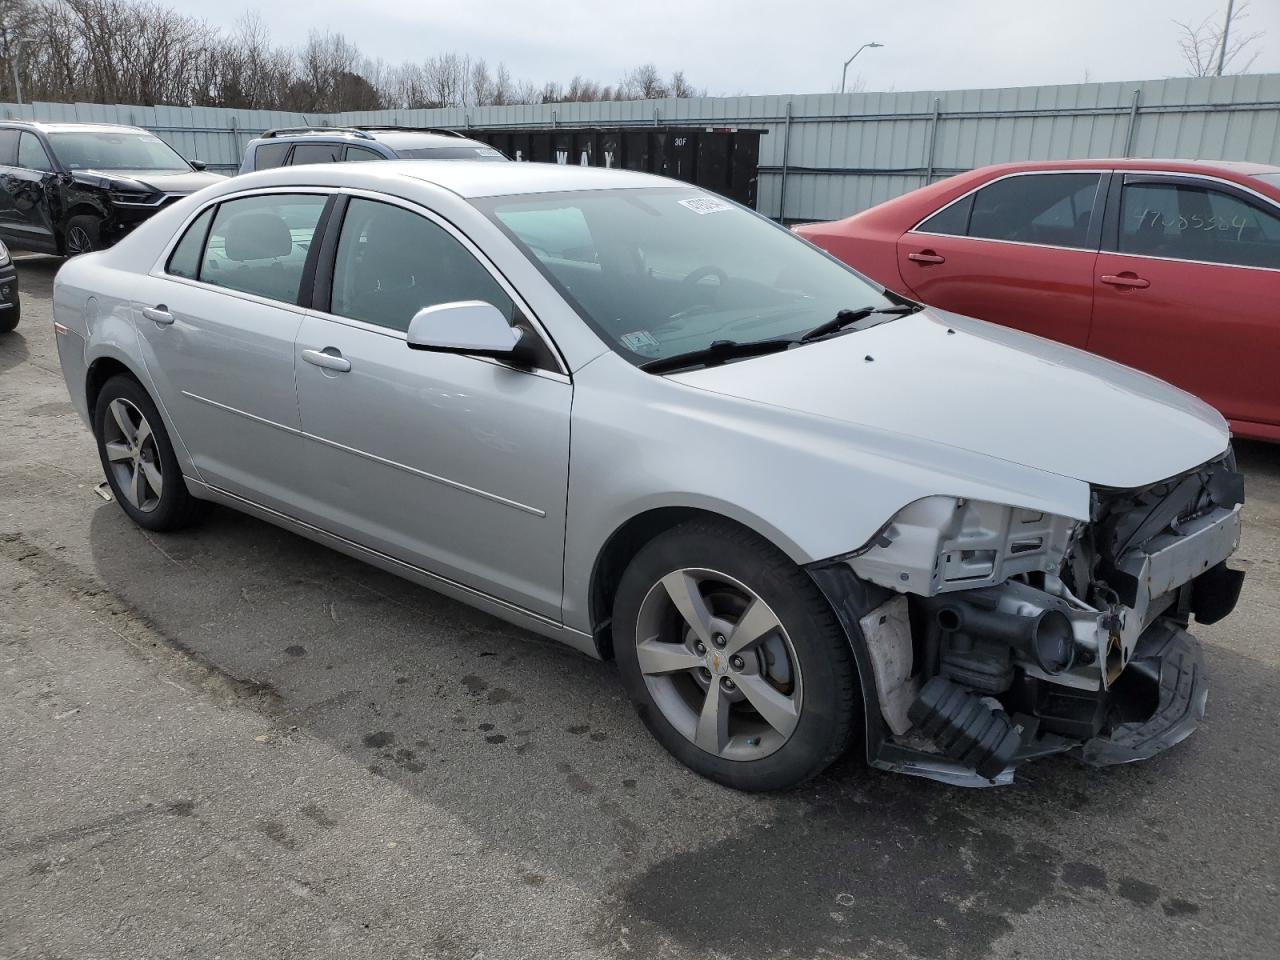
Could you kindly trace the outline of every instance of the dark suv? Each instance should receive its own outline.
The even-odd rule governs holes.
[[[393,126],[364,126],[360,127],[307,127],[271,129],[249,143],[239,172],[244,173],[284,166],[317,163],[399,159],[463,159],[507,161],[507,156],[489,145],[450,130]]]
[[[140,222],[168,204],[222,178],[219,174],[203,172],[204,163],[186,161],[160,138],[141,128],[111,124],[10,122],[0,122],[0,239],[13,248],[71,256],[111,245]]]

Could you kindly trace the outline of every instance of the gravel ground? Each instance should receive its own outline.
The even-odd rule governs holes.
[[[645,957],[1106,958],[1273,958],[1280,954],[1280,853],[1276,705],[1280,698],[1280,447],[1239,444],[1250,497],[1240,562],[1250,570],[1241,606],[1225,623],[1200,629],[1214,683],[1203,729],[1154,762],[1100,772],[1060,758],[1031,765],[1011,788],[973,792],[871,771],[849,758],[809,787],[782,796],[742,796],[696,778],[663,754],[629,710],[611,665],[594,662],[270,526],[221,509],[188,533],[150,536],[93,493],[101,475],[90,436],[71,409],[58,368],[48,301],[56,260],[31,257],[20,264],[25,316],[17,332],[0,339],[0,958],[438,957],[446,960]]]

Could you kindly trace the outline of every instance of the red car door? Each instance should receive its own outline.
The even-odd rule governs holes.
[[[1238,186],[1197,176],[1144,174],[1116,175],[1108,204],[1103,250],[1098,259],[1090,350],[1156,375],[1201,397],[1225,414],[1240,435],[1280,441],[1280,379],[1276,378],[1280,349],[1280,209],[1273,202]]]
[[[1101,228],[1101,184],[1105,175],[1097,171],[1067,171],[1012,173],[950,203],[901,236],[897,244],[898,266],[903,281],[918,299],[934,306],[1019,329],[1083,348],[1087,342],[1092,312],[1094,267]]]

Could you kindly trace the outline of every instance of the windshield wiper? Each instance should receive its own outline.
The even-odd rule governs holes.
[[[652,373],[663,373],[694,366],[714,366],[730,360],[763,355],[788,349],[796,341],[789,339],[740,342],[732,340],[715,340],[708,347],[651,360],[639,364],[639,369]]]
[[[807,342],[820,338],[873,315],[904,315],[916,312],[923,307],[918,304],[901,304],[883,307],[865,307],[857,309],[845,309],[838,312],[835,317],[815,327],[803,335],[799,342]]]

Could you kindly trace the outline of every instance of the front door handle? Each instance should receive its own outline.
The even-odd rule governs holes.
[[[924,250],[924,251],[909,253],[908,259],[919,263],[928,264],[940,264],[945,262],[945,257],[937,254],[931,250]]]
[[[1150,286],[1150,282],[1130,272],[1126,272],[1118,275],[1103,275],[1099,278],[1100,282],[1110,285],[1123,288],[1146,288]]]
[[[144,317],[160,325],[169,325],[175,323],[175,318],[173,314],[169,312],[166,305],[161,304],[154,307],[144,307],[141,311]]]
[[[334,348],[325,348],[325,350],[306,349],[302,350],[302,356],[305,361],[319,367],[337,372],[349,372],[352,364],[346,359]]]

